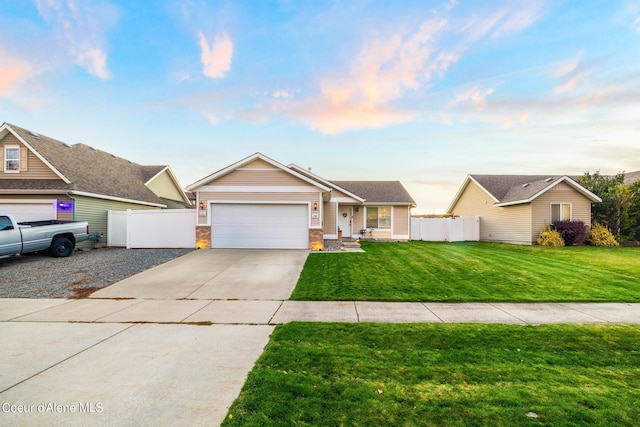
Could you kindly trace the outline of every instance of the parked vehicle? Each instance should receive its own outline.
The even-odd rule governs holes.
[[[53,257],[65,257],[71,255],[77,243],[89,239],[89,226],[87,222],[81,221],[60,221],[54,220],[17,223],[12,215],[0,212],[0,256],[7,256],[48,250]]]

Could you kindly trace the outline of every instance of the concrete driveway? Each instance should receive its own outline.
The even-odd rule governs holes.
[[[94,293],[91,298],[108,298],[168,299],[239,300],[287,300],[294,288],[308,254],[306,250],[209,249],[196,251],[131,277]]]
[[[220,425],[232,402],[238,395],[247,375],[262,352],[274,328],[269,322],[282,303],[292,292],[309,251],[253,250],[200,250],[181,257],[103,289],[84,300],[30,300],[0,299],[0,425],[194,425]]]

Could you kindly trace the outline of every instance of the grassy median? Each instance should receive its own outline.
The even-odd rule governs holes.
[[[443,324],[355,324],[293,323],[277,327],[264,353],[250,373],[239,397],[232,406],[224,425],[261,426],[307,425],[311,426],[412,425],[636,425],[640,415],[640,326],[600,325],[550,325],[538,326]]]
[[[479,242],[445,243],[423,242],[390,243],[374,242],[361,242],[365,253],[326,253],[310,254],[291,298],[297,300],[431,301],[560,302],[572,301],[615,302],[640,302],[640,248],[552,247],[526,246]]]

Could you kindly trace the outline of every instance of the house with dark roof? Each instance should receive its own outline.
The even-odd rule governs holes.
[[[468,175],[448,208],[447,213],[456,216],[480,216],[480,240],[522,244],[534,244],[540,232],[558,220],[579,220],[584,222],[587,226],[591,226],[591,205],[602,201],[599,197],[582,186],[569,176],[525,175]]]
[[[410,210],[416,203],[399,181],[330,181],[294,164],[286,166],[260,153],[256,153],[187,186],[187,190],[195,193],[198,212],[197,238],[199,247],[228,248],[277,248],[318,250],[323,248],[324,239],[359,237],[365,228],[367,237],[382,240],[410,240]]]
[[[20,221],[57,219],[62,220],[81,220],[89,222],[91,232],[107,235],[107,210],[178,208],[189,207],[191,203],[168,165],[153,166],[141,165],[83,144],[69,145],[60,141],[5,122],[0,128],[0,211],[11,213]]]

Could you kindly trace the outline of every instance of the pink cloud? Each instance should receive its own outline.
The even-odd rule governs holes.
[[[27,60],[11,55],[0,47],[0,93],[8,93],[18,88],[23,82],[37,74],[37,73],[33,65]]]
[[[337,105],[327,101],[315,99],[301,102],[281,104],[275,108],[304,123],[313,129],[326,134],[335,134],[354,129],[365,128],[379,128],[384,126],[406,122],[415,119],[418,114],[416,111],[405,110],[384,106],[373,106],[363,102],[344,102]]]
[[[115,22],[117,15],[114,7],[104,1],[80,2],[73,0],[36,0],[36,6],[41,17],[52,25],[56,36],[69,55],[73,58],[75,63],[86,69],[88,73],[102,79],[107,79],[111,77],[108,67],[106,44],[104,40],[107,29]]]
[[[212,44],[210,45],[203,33],[199,31],[199,41],[201,49],[201,59],[203,66],[203,74],[208,77],[213,78],[222,78],[230,71],[233,52],[233,43],[225,32],[217,34]]]

